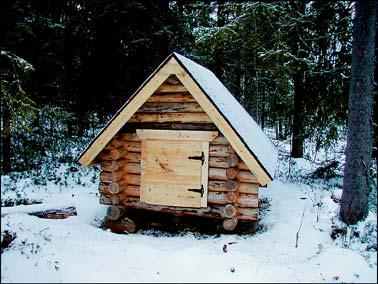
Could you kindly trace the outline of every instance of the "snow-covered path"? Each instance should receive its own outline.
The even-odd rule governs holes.
[[[376,251],[367,252],[368,262],[358,252],[342,247],[342,243],[333,241],[330,236],[331,220],[330,216],[336,216],[337,206],[326,192],[323,197],[323,206],[317,223],[317,207],[313,205],[310,196],[311,192],[302,185],[285,184],[276,179],[268,188],[262,190],[262,196],[269,199],[271,205],[261,221],[264,229],[252,236],[224,235],[198,239],[191,233],[180,236],[154,236],[142,234],[119,235],[98,228],[98,221],[105,215],[106,207],[97,203],[99,198],[80,187],[74,195],[62,192],[51,196],[48,202],[75,204],[79,215],[60,220],[49,220],[18,213],[14,213],[4,216],[1,221],[2,231],[7,229],[17,233],[17,237],[9,248],[1,256],[1,282],[8,282],[376,282]],[[295,247],[297,231],[301,221],[304,212],[297,248]],[[224,244],[229,244],[226,254],[222,249]],[[369,216],[371,222],[376,222],[376,216]]]

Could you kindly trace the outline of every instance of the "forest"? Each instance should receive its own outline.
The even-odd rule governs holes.
[[[347,119],[348,94],[351,69],[351,21],[352,1],[316,1],[309,5],[302,1],[274,2],[176,1],[48,1],[42,4],[34,1],[2,1],[2,30],[7,32],[1,33],[2,97],[2,172],[8,172],[39,167],[47,156],[75,146],[85,137],[93,136],[159,64],[173,51],[188,55],[214,72],[262,127],[274,129],[278,139],[292,139],[291,151],[292,157],[304,157],[307,153],[335,143],[339,137],[344,135]],[[70,153],[66,153],[62,159],[75,159]],[[314,141],[315,149],[308,147],[308,141]],[[377,108],[375,103],[375,119],[377,115]]]
[[[80,153],[163,60],[173,52],[177,52],[201,64],[213,72],[276,144],[284,146],[285,151],[280,151],[280,159],[288,163],[295,159],[313,162],[321,157],[321,161],[311,174],[326,179],[336,177],[343,179],[345,146],[339,146],[347,140],[350,90],[352,79],[352,60],[355,2],[326,0],[314,1],[182,1],[153,0],[149,1],[50,0],[46,1],[16,0],[2,0],[0,4],[1,130],[1,176],[21,172],[41,183],[41,174],[46,167],[67,163],[74,166]],[[371,126],[369,133],[372,144],[365,154],[371,158],[366,175],[370,210],[376,212],[378,159],[378,112],[377,89],[378,68],[374,69],[378,52],[378,25],[374,21],[375,41],[373,75],[372,113],[366,116]],[[313,182],[308,175],[303,183],[308,184]],[[333,152],[335,148],[341,149],[342,154]],[[362,215],[366,218],[367,210]]]

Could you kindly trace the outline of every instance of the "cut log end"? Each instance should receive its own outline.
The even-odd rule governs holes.
[[[231,218],[235,216],[237,212],[236,208],[232,204],[228,204],[224,207],[224,211],[223,212],[225,217],[227,218]]]
[[[238,155],[233,153],[234,154],[230,154],[227,159],[228,163],[229,166],[231,167],[235,167],[239,164],[239,160]]]
[[[233,180],[231,179],[235,179],[238,175],[238,169],[233,167],[229,168],[226,171],[226,176],[227,178]]]
[[[111,220],[117,220],[121,218],[124,212],[124,208],[119,206],[109,206],[107,210],[107,215],[106,217]]]
[[[117,233],[134,233],[136,229],[136,227],[135,222],[131,219],[127,217],[119,219],[120,220],[112,220],[107,217],[105,217],[103,224],[106,228],[109,228],[112,232]]]
[[[223,223],[223,228],[228,231],[233,231],[235,229],[238,222],[238,221],[237,217],[232,217],[234,218],[229,218],[224,220]]]

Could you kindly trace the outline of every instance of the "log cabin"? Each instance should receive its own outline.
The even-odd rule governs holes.
[[[278,154],[274,145],[254,120],[220,81],[210,70],[177,53],[172,53],[146,80],[98,134],[78,158],[78,162],[84,166],[99,164],[101,168],[99,188],[101,204],[109,205],[107,217],[107,225],[111,220],[121,225],[127,208],[132,208],[172,213],[178,216],[189,215],[217,218],[223,221],[224,230],[233,231],[238,222],[257,222],[259,214],[259,189],[273,180]]]

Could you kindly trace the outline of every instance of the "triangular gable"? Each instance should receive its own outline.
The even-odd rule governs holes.
[[[266,185],[273,178],[277,156],[277,151],[269,139],[258,125],[211,71],[184,57],[174,52],[166,59],[119,110],[80,156],[78,160],[82,165],[89,165],[107,144],[130,118],[170,75],[174,74],[191,94],[234,148],[236,152],[255,176],[261,185]]]

